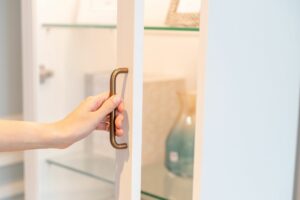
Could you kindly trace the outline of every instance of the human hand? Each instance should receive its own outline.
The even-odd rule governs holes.
[[[115,109],[117,108],[117,113],[115,121],[116,133],[117,136],[122,136],[124,131],[122,127],[123,123],[124,115],[123,116],[124,109],[124,105],[122,100],[120,96],[116,95],[109,97],[107,92],[96,96],[91,96],[87,98],[72,112],[68,116],[62,120],[52,124],[52,129],[55,136],[54,142],[54,146],[60,148],[65,148],[89,135],[92,131],[97,130],[108,130],[110,123],[110,118],[109,114]]]

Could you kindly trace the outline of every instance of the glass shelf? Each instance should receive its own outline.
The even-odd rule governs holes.
[[[191,178],[184,178],[176,176],[172,174],[164,167],[163,163],[158,163],[154,164],[148,165],[142,168],[142,194],[146,196],[153,197],[149,199],[169,200],[173,200],[192,199],[192,195],[193,181]],[[147,199],[149,198],[144,198]]]
[[[116,25],[112,25],[94,24],[72,24],[54,23],[46,23],[41,25],[43,26],[41,27],[48,28],[72,28],[85,29],[89,28],[94,29],[116,29]],[[161,31],[181,31],[194,32],[198,32],[199,30],[199,28],[195,27],[178,27],[160,26],[146,26],[145,25],[144,30]]]
[[[182,199],[192,199],[192,179],[186,178],[181,178],[173,175],[167,171],[162,163],[156,163],[158,164],[149,165],[142,168],[142,199],[149,200],[157,199],[158,200],[166,200],[173,199],[171,200]],[[47,160],[49,164],[84,175],[109,184],[114,184],[114,175],[115,163],[113,159],[104,157],[100,155],[96,154],[86,155],[88,154],[71,154],[66,156],[51,158]]]
[[[69,170],[76,172],[89,177],[94,178],[107,183],[110,184],[114,184],[114,173],[115,163],[113,159],[101,156],[102,155],[92,154],[69,154],[71,155],[52,158],[47,160],[48,163]]]

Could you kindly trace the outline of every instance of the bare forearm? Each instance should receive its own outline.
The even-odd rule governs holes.
[[[0,151],[15,151],[31,149],[44,148],[51,148],[55,147],[55,129],[53,124],[45,124],[32,122],[16,121],[12,121],[0,120]]]
[[[109,121],[108,114],[117,108],[118,110],[118,114],[115,121],[117,135],[122,135],[123,133],[122,127],[123,115],[122,113],[124,109],[122,101],[119,96],[115,96],[108,98],[108,94],[104,93],[96,96],[92,96],[83,101],[77,108],[62,120],[52,123],[41,123],[18,121],[10,121],[0,120],[0,152],[7,151],[15,151],[46,148],[65,148],[82,139],[89,135],[93,130],[106,130]]]

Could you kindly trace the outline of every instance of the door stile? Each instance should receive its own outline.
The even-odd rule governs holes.
[[[195,144],[194,155],[194,168],[193,189],[193,200],[200,200],[200,196],[201,172],[202,148],[203,142],[203,137],[204,115],[204,84],[205,76],[206,54],[207,45],[208,31],[208,0],[202,0],[201,3],[200,31],[199,38],[199,55],[198,59],[197,80],[197,104],[196,109],[197,107],[196,120]]]
[[[127,130],[127,135],[128,149],[124,150],[117,150],[116,182],[116,199],[141,200],[141,163],[142,141],[142,124],[143,80],[143,36],[144,32],[143,17],[143,0],[128,0],[126,1],[118,1],[118,18],[117,29],[118,33],[117,50],[117,63],[118,67],[129,67],[129,72],[127,77],[126,90],[124,93],[124,100],[128,118],[128,125],[123,129]]]
[[[22,58],[23,90],[23,112],[24,120],[28,121],[32,121],[37,119],[37,98],[38,78],[37,61],[36,57],[37,43],[37,30],[36,1],[34,0],[21,0],[22,32]],[[39,175],[38,154],[37,150],[32,150],[28,151],[25,151],[24,156],[25,192],[25,200],[38,200],[39,198],[40,190]]]

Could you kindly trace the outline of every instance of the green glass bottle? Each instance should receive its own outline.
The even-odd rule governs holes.
[[[193,177],[194,150],[194,146],[195,124],[195,106],[196,98],[195,93],[188,92],[179,93],[181,105],[181,111],[179,116],[177,120],[167,138],[166,143],[165,165],[169,171],[176,175],[184,177]]]

